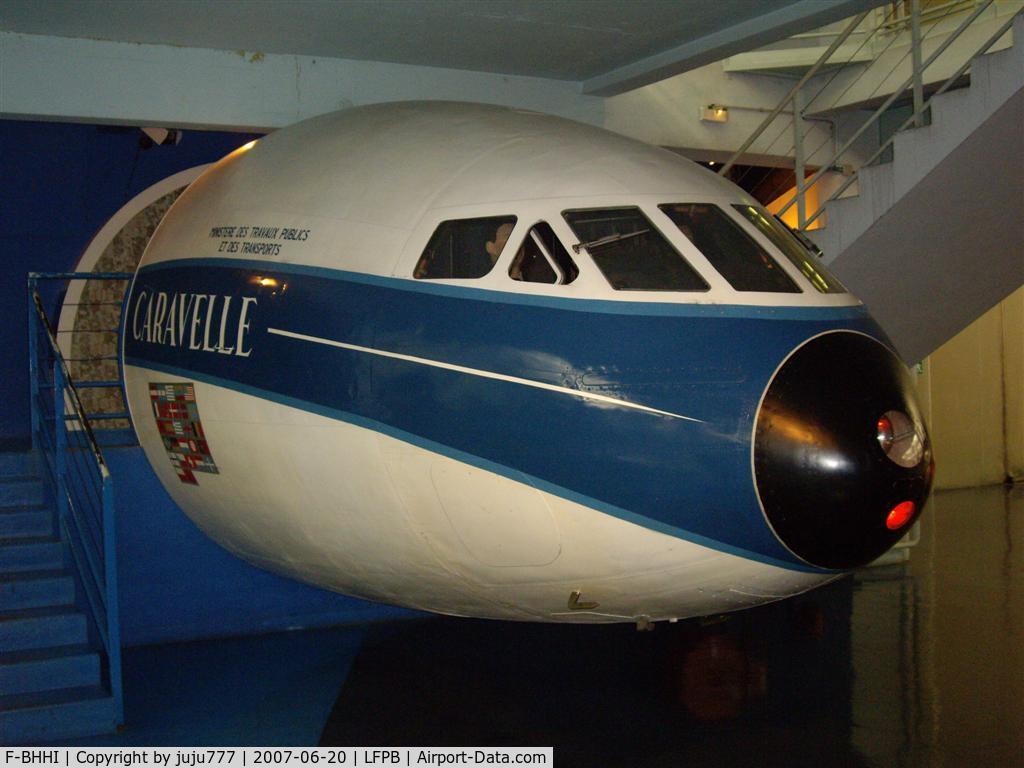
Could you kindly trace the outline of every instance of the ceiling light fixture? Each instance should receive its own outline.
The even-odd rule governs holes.
[[[718,104],[710,104],[700,108],[700,121],[723,123],[728,122],[728,107]]]

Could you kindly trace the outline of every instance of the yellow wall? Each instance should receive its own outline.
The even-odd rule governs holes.
[[[1006,426],[1006,452],[1007,474],[1016,481],[1024,480],[1024,288],[1018,290],[1002,303],[1003,331],[1004,390],[1006,394],[1005,422]]]
[[[988,312],[938,350],[926,361],[919,385],[932,436],[937,466],[936,488],[957,488],[1000,483],[1008,476],[1024,480],[1024,291],[1023,287]]]
[[[805,216],[809,218],[817,212],[820,207],[820,192],[823,184],[819,182],[805,191]],[[796,193],[796,187],[794,186],[766,205],[766,209],[773,215],[777,215],[782,208],[792,200]],[[792,229],[798,228],[798,209],[794,203],[780,218]],[[820,228],[825,225],[827,218],[827,211],[813,221],[805,230],[812,231]]]

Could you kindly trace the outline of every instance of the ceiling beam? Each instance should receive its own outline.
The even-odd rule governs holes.
[[[584,95],[609,97],[620,94],[761,46],[803,32],[815,29],[883,4],[878,0],[798,0],[786,7],[766,13],[676,47],[614,69],[581,82],[581,90]]]
[[[0,119],[42,120],[220,130],[267,131],[340,108],[381,102],[421,99],[487,102],[557,114],[579,121],[600,125],[603,119],[603,99],[582,96],[573,82],[421,66],[294,55],[262,54],[9,33],[0,31]]]

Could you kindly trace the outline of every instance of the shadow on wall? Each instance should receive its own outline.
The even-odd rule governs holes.
[[[9,321],[0,325],[0,346],[4,351],[5,366],[0,377],[0,449],[28,448],[30,429],[28,393],[27,304],[26,278],[29,271],[50,272],[71,270],[96,233],[127,203],[144,190],[185,169],[215,161],[259,134],[188,130],[179,144],[144,147],[143,135],[137,127],[4,120],[0,122],[0,146],[17,151],[0,151],[0,175],[5,181],[0,187],[0,240],[7,278],[0,282],[0,307]]]
[[[417,612],[343,596],[275,575],[245,563],[211,541],[175,505],[154,474],[140,446],[104,449],[115,484],[122,639],[126,646],[235,635],[250,635],[281,630],[419,616]]]

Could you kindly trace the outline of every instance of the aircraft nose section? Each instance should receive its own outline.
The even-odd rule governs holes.
[[[819,567],[838,569],[856,568],[880,556],[901,538],[917,518],[929,493],[934,468],[930,444],[914,395],[912,380],[904,365],[888,348],[864,334],[836,331],[813,338],[796,349],[774,375],[765,392],[756,421],[754,440],[754,469],[756,488],[768,522],[778,539],[799,558]]]

